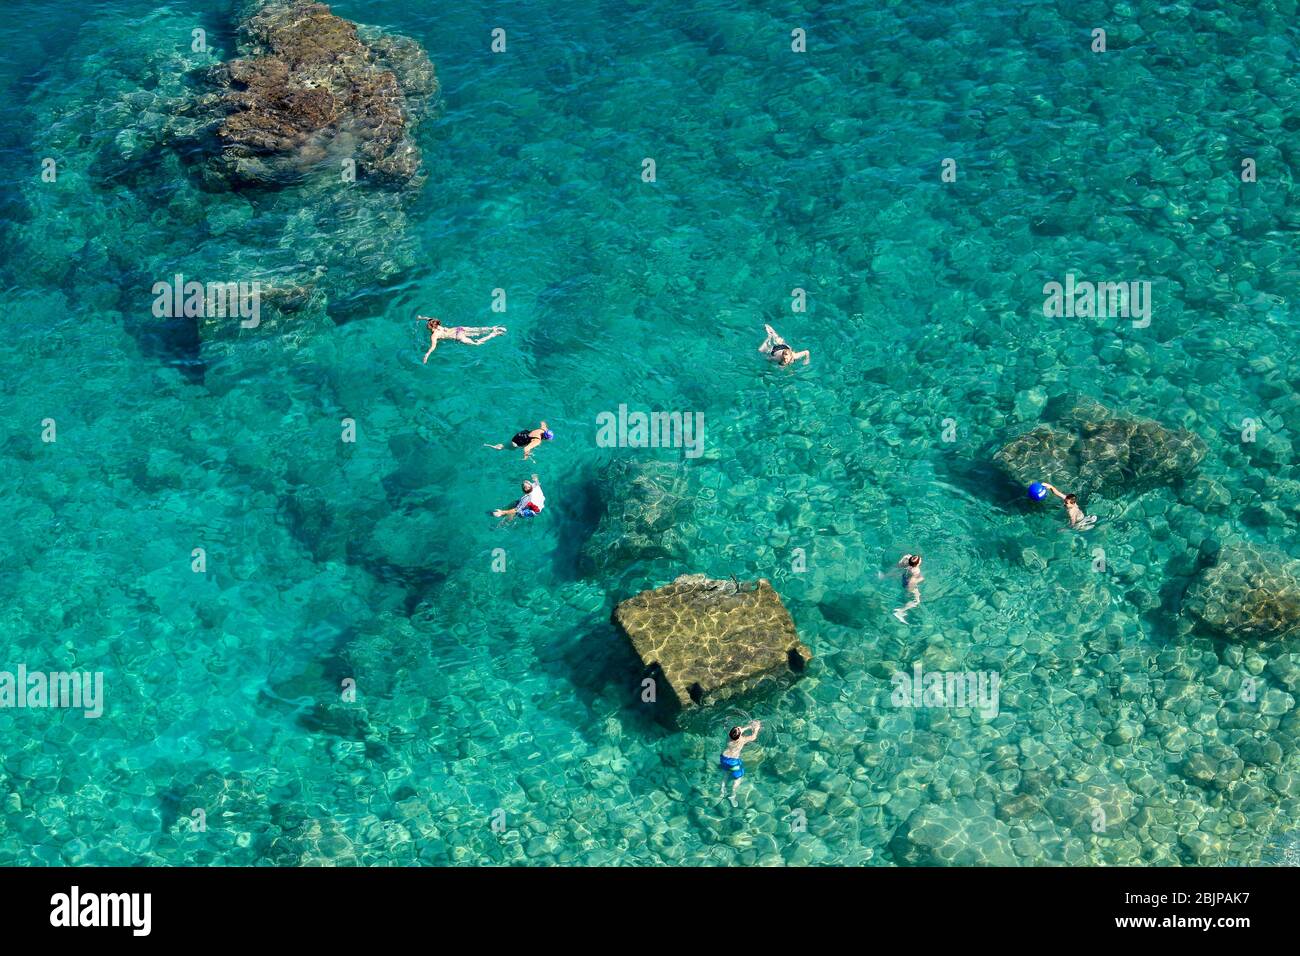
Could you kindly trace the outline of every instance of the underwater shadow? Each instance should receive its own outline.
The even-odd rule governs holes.
[[[651,737],[671,730],[655,717],[655,706],[641,702],[642,681],[645,669],[626,640],[607,616],[604,623],[594,618],[562,655],[549,658],[540,665],[544,672],[570,687],[581,706],[565,716],[581,737],[594,746],[607,742],[599,725],[587,718],[590,714],[610,711],[613,706],[628,732],[639,733]]]
[[[116,304],[123,318],[123,328],[135,341],[145,356],[165,366],[177,369],[190,384],[202,385],[205,379],[207,364],[201,356],[201,341],[197,321],[191,317],[157,317],[141,308],[141,301],[152,301],[151,290],[158,279],[138,272],[126,278]]]
[[[599,483],[593,471],[588,471],[585,476],[568,486],[564,511],[566,533],[561,537],[556,549],[552,570],[561,581],[593,580],[597,577],[586,554],[586,548],[594,536],[606,510]]]

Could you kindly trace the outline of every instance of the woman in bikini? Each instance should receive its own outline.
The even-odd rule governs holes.
[[[763,344],[759,347],[759,351],[766,354],[769,358],[783,368],[802,358],[805,365],[810,363],[810,354],[809,350],[794,351],[770,325],[765,325],[767,336]]]
[[[431,336],[431,344],[423,359],[425,365],[436,348],[439,340],[445,339],[469,345],[480,345],[493,338],[505,333],[507,329],[501,326],[491,327],[446,327],[437,319],[418,315],[419,320],[424,320]]]

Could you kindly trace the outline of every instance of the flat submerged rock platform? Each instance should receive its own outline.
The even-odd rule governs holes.
[[[672,695],[682,710],[705,706],[747,691],[764,681],[801,673],[813,655],[800,641],[791,616],[767,579],[745,582],[715,580],[703,575],[682,575],[666,586],[643,592],[618,604],[612,617],[615,624],[626,635],[646,668],[659,668]]]

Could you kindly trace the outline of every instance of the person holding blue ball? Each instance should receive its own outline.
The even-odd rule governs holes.
[[[1050,483],[1044,482],[1035,482],[1029,486],[1029,495],[1038,501],[1045,497],[1046,492],[1050,492],[1062,500],[1069,520],[1070,529],[1078,530],[1087,530],[1093,526],[1097,519],[1095,515],[1085,515],[1078,503],[1077,495],[1070,493],[1063,493]],[[1036,490],[1042,493],[1035,494]]]

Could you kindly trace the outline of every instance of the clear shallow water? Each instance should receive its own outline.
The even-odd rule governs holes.
[[[907,5],[583,3],[500,13],[491,4],[338,3],[336,13],[419,39],[438,67],[444,111],[418,130],[430,179],[413,199],[370,193],[258,197],[200,191],[175,152],[140,139],[197,69],[233,54],[222,5],[11,3],[3,67],[3,489],[11,523],[0,545],[0,639],[4,667],[103,670],[106,715],[0,710],[0,863],[136,863],[1244,863],[1273,860],[1276,841],[1300,825],[1295,643],[1229,645],[1194,634],[1176,618],[1177,599],[1205,539],[1255,541],[1297,556],[1297,276],[1295,5],[958,3],[939,12]],[[738,809],[717,798],[721,734],[674,733],[648,720],[636,698],[638,670],[607,621],[616,600],[693,571],[772,579],[817,658],[810,674],[786,694],[751,705],[766,722]],[[1024,509],[991,475],[991,451],[1037,422],[1048,399],[1074,392],[1199,433],[1210,446],[1197,483],[1089,505],[1103,520],[1089,537],[1059,534],[1059,513]],[[600,516],[599,472],[612,458],[674,455],[596,447],[595,415],[619,406],[704,412],[706,454],[685,464],[697,506],[681,530],[688,556],[595,573],[580,555]],[[330,320],[205,345],[185,323],[153,319],[149,286],[170,276],[290,275],[323,263],[331,281]],[[999,717],[889,706],[890,675],[920,659],[927,668],[998,669],[1004,685]],[[1153,282],[1153,322],[1042,319],[1042,285],[1071,271],[1087,279]],[[502,529],[484,512],[511,499],[524,467],[483,447],[544,416],[559,436],[537,456],[549,503],[540,521]],[[415,311],[511,330],[480,350],[443,345],[425,367]],[[925,602],[905,628],[889,616],[898,594],[875,571],[916,547],[927,555]],[[810,368],[772,370],[756,356],[765,320],[814,357]],[[1187,769],[1203,755],[1222,771],[1208,786]],[[335,703],[342,678],[357,680],[357,705]],[[194,26],[207,28],[212,53],[189,52]],[[789,53],[791,28],[808,30],[810,53]],[[507,55],[486,51],[494,26],[508,30]],[[1260,183],[1239,182],[1241,157],[1257,159]],[[1109,53],[1087,50],[1096,25],[1109,29]],[[43,157],[59,158],[59,183],[39,181]],[[1242,417],[1261,421],[1259,442],[1240,442]],[[1248,673],[1266,705],[1236,699]],[[495,287],[509,294],[505,319],[488,311]],[[940,183],[942,158],[958,160],[958,182]],[[189,570],[193,548],[208,550],[207,574]],[[177,818],[205,807],[206,834]],[[342,418],[357,421],[356,444],[339,442]],[[790,312],[794,287],[808,290],[808,312]],[[644,157],[656,159],[658,182],[640,182]]]

